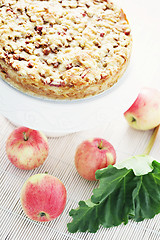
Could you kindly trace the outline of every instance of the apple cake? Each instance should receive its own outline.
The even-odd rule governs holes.
[[[25,93],[36,96],[54,99],[78,99],[87,97],[98,94],[114,85],[124,72],[128,64],[131,52],[132,42],[131,30],[125,14],[122,9],[109,0],[11,0],[1,0],[0,7],[0,74],[3,80],[19,90]]]

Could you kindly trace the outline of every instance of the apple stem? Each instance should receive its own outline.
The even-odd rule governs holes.
[[[28,139],[27,135],[26,137],[26,132],[23,132],[23,135],[24,141],[27,141]]]
[[[144,152],[144,154],[149,155],[150,152],[153,146],[155,141],[158,134],[158,133],[160,126],[159,124],[157,127],[155,127],[150,139],[150,140]]]
[[[100,144],[98,146],[99,149],[102,149],[103,140],[101,140]]]

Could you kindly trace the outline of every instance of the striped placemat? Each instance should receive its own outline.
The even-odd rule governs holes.
[[[2,116],[0,116],[0,240],[51,240],[104,240],[118,240],[125,239],[129,240],[142,239],[146,240],[151,239],[160,239],[160,214],[149,220],[138,223],[130,221],[126,226],[122,225],[108,229],[101,227],[96,234],[88,233],[78,233],[72,234],[67,231],[67,223],[71,221],[71,217],[68,215],[70,210],[77,207],[80,200],[85,200],[91,197],[93,188],[95,188],[97,184],[96,182],[90,182],[81,178],[76,171],[74,164],[74,156],[76,148],[82,141],[89,138],[100,137],[104,138],[112,143],[116,150],[117,154],[117,161],[118,161],[133,155],[142,153],[148,141],[152,131],[137,131],[128,127],[123,116],[120,118],[115,116],[112,122],[108,122],[102,126],[86,131],[75,133],[61,137],[53,138],[48,138],[50,148],[48,157],[43,165],[35,170],[27,171],[20,170],[12,165],[7,158],[5,150],[5,143],[7,138],[15,127],[6,119]],[[20,194],[21,188],[26,179],[37,173],[43,173],[47,172],[59,178],[64,184],[67,190],[67,203],[64,212],[56,219],[50,222],[44,223],[35,222],[26,217],[22,209],[20,202]],[[156,159],[160,158],[160,137],[159,134],[151,153]]]

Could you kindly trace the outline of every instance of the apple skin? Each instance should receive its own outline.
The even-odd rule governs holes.
[[[116,153],[114,148],[107,140],[100,138],[93,138],[95,139],[87,140],[83,141],[77,148],[75,156],[75,166],[80,176],[86,179],[91,181],[95,181],[96,180],[95,175],[95,173],[98,169],[105,168],[109,165],[114,165],[116,161]]]
[[[136,129],[141,130],[147,130],[152,129],[159,125],[160,123],[160,91],[156,90],[158,89],[148,88],[142,88],[135,101],[134,102],[127,111],[124,112],[124,116],[130,126]]]
[[[19,127],[12,132],[8,138],[6,142],[6,151],[8,158],[12,164],[16,166],[18,168],[25,170],[30,170],[38,167],[43,164],[48,155],[49,150],[48,141],[45,135],[42,133],[36,130],[31,129],[26,127]]]
[[[67,194],[66,189],[63,183],[57,178],[51,175],[47,174],[38,174],[31,176],[24,184],[21,190],[20,201],[21,199],[21,204],[25,214],[31,219],[36,221],[43,222],[50,221],[56,218],[62,213],[64,209],[66,204]]]

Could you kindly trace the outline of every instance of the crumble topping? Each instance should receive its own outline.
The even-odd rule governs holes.
[[[41,83],[59,87],[61,86],[78,87],[82,85],[90,85],[114,75],[121,67],[129,57],[130,53],[128,49],[131,43],[130,28],[127,20],[122,10],[109,1],[105,0],[14,0],[2,0],[0,4],[0,57],[16,71],[21,76],[27,76],[34,77],[36,82],[41,82]]]

